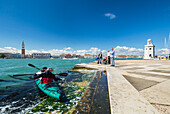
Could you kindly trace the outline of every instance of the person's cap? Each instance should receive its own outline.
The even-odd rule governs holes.
[[[50,66],[47,70],[48,71],[53,70]]]
[[[47,69],[47,67],[43,67],[43,69]]]

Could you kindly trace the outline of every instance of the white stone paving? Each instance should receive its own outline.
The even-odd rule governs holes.
[[[142,97],[140,95],[138,91],[122,76],[116,69],[112,67],[113,68],[108,67],[107,70],[108,85],[109,91],[110,103],[111,109],[111,113],[114,114],[159,114],[157,110],[146,100]]]

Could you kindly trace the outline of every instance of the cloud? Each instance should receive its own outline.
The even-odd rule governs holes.
[[[142,49],[133,48],[124,46],[123,47],[119,46],[118,45],[115,49],[115,54],[122,55],[143,55],[144,54],[144,50]]]
[[[91,49],[83,50],[75,50],[70,47],[66,47],[60,50],[58,49],[45,50],[41,49],[43,50],[26,50],[26,54],[39,53],[51,53],[51,55],[59,55],[63,53],[68,54],[68,53],[71,54],[76,54],[80,55],[89,54],[93,54],[95,55],[100,53],[101,51],[104,54],[108,53],[107,52],[106,50],[102,50],[98,48],[94,47],[89,48]],[[142,55],[144,54],[144,50],[143,49],[139,49],[132,47],[121,46],[117,46],[115,49],[115,54],[122,55]],[[21,50],[16,48],[10,47],[3,47],[5,48],[0,48],[0,52],[18,53],[22,52],[21,51]],[[162,48],[164,49],[160,49],[156,50],[156,55],[168,54],[168,52],[170,52],[167,48]]]
[[[105,15],[105,16],[110,18],[111,19],[117,18],[115,17],[117,16],[111,13],[107,13],[103,15]]]
[[[170,54],[170,49],[164,48],[156,50],[156,55],[161,55]]]
[[[3,47],[5,48],[0,48],[0,52],[4,52],[15,53],[20,53],[20,50],[17,49],[12,47]]]
[[[106,50],[102,50],[102,54],[106,54],[108,52]]]
[[[93,47],[91,48],[87,51],[91,54],[98,54],[100,51],[100,49]]]
[[[68,54],[75,54],[84,55],[85,53],[94,54],[98,54],[100,51],[100,49],[93,47],[88,50],[74,50],[70,47],[66,47],[60,50],[56,49],[46,50],[41,49],[43,50],[26,50],[26,54],[39,53],[51,53],[51,55],[59,55],[63,53]],[[5,48],[0,48],[0,52],[4,52],[15,53],[20,53],[21,51],[21,50],[11,47],[3,47]]]
[[[68,48],[62,48],[65,50],[72,50],[72,48],[70,47],[66,47]]]

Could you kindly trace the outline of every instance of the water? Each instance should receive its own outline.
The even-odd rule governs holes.
[[[25,113],[30,111],[33,112],[42,112],[58,110],[58,112],[66,112],[71,110],[77,103],[80,99],[87,87],[95,72],[91,73],[85,72],[87,73],[81,73],[81,71],[77,72],[70,72],[68,76],[66,77],[66,81],[67,85],[64,86],[64,91],[65,91],[67,95],[66,96],[71,100],[69,104],[65,104],[60,102],[58,102],[53,99],[49,98],[45,98],[45,105],[46,103],[45,108],[43,107],[35,107],[35,105],[40,104],[40,106],[44,98],[40,96],[35,84],[34,80],[32,79],[32,75],[23,76],[11,77],[12,75],[23,74],[33,74],[39,70],[36,69],[28,66],[29,62],[30,63],[40,68],[47,66],[45,67],[51,67],[55,70],[54,71],[55,74],[69,71],[70,70],[74,67],[74,65],[79,63],[79,59],[68,59],[70,60],[64,59],[66,60],[58,59],[0,59],[0,109],[0,113]],[[94,59],[81,59],[81,63],[86,63],[94,61]],[[130,60],[137,60],[135,59],[127,59]],[[121,60],[127,60],[125,59],[118,59]],[[32,109],[36,109],[35,110],[30,110]],[[64,83],[66,82],[61,82]]]
[[[27,110],[34,106],[36,104],[42,101],[42,98],[39,97],[38,92],[36,89],[34,81],[31,77],[33,77],[30,75],[24,76],[10,77],[10,75],[23,74],[33,74],[39,70],[36,69],[28,66],[29,62],[30,63],[38,67],[39,68],[41,68],[45,66],[48,67],[52,67],[54,70],[53,74],[54,73],[58,74],[56,73],[66,72],[74,67],[74,65],[79,63],[79,60],[77,59],[70,60],[54,59],[0,59],[0,107],[0,113],[15,113],[20,112],[18,113],[23,113]],[[86,63],[94,61],[94,59],[81,59],[82,64],[83,63]]]
[[[77,59],[70,60],[54,59],[0,59],[0,89],[5,88],[11,86],[16,86],[30,81],[28,77],[27,80],[17,79],[16,79],[9,77],[9,75],[24,74],[33,74],[37,72],[38,70],[34,68],[28,66],[29,62],[30,63],[38,67],[39,68],[41,68],[45,66],[48,67],[52,67],[54,69],[53,73],[58,73],[65,72],[72,69],[74,66],[74,65],[79,63],[79,60]],[[81,62],[84,63],[95,61],[92,59],[81,59]],[[29,76],[23,76],[22,78],[24,78]],[[17,77],[17,78],[21,78],[21,77]]]
[[[95,72],[97,72],[94,70],[77,70],[72,72],[72,75],[67,76],[66,80],[67,80],[68,83],[64,83],[62,86],[65,93],[66,98],[69,99],[69,102],[63,102],[57,101],[51,97],[47,98],[36,106],[29,111],[28,114],[37,113],[72,113],[74,110],[74,108],[77,104],[81,98],[87,88],[93,77]]]

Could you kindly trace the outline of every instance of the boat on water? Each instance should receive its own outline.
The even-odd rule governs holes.
[[[42,91],[49,96],[58,100],[60,100],[61,96],[61,93],[59,88],[55,82],[54,81],[50,83],[48,83],[42,84],[41,82],[41,78],[37,78],[39,79],[35,79],[36,84],[41,91]],[[42,72],[38,72],[35,74],[39,74]]]
[[[61,94],[60,89],[59,91],[59,86],[58,88],[55,82],[44,84],[42,84],[40,83],[41,79],[35,79],[36,85],[37,83],[38,89],[39,87],[41,91],[42,91],[49,96],[58,100],[60,100]]]

